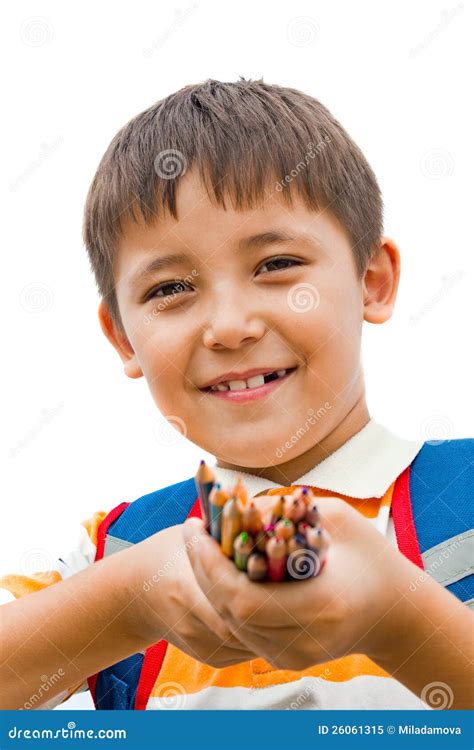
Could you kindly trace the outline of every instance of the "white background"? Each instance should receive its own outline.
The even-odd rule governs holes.
[[[104,509],[192,475],[203,452],[170,428],[155,408],[144,380],[132,381],[125,377],[118,357],[102,335],[97,320],[98,297],[81,240],[82,211],[87,189],[102,155],[116,131],[134,115],[182,86],[211,78],[233,81],[241,75],[297,88],[321,100],[341,122],[365,153],[381,184],[386,207],[385,232],[398,242],[402,255],[402,279],[394,319],[382,326],[365,325],[363,349],[369,408],[373,416],[404,437],[430,439],[472,436],[472,299],[473,293],[471,84],[472,8],[455,0],[412,2],[255,2],[223,3],[211,0],[181,2],[87,3],[73,6],[59,1],[11,3],[2,24],[3,73],[6,80],[2,121],[2,314],[3,326],[0,572],[26,572],[45,567],[75,544],[77,524],[98,509]]]

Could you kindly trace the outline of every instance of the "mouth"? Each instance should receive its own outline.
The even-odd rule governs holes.
[[[265,396],[274,389],[289,378],[292,373],[296,371],[297,367],[290,368],[264,371],[260,373],[244,379],[224,380],[207,387],[200,388],[201,392],[214,396],[237,402],[244,402]]]

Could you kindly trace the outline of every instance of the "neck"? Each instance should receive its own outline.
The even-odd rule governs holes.
[[[364,395],[361,397],[338,425],[332,431],[304,453],[282,464],[259,468],[239,466],[217,459],[217,466],[251,474],[264,478],[281,486],[287,486],[308,472],[327,457],[333,453],[366,425],[370,419]]]

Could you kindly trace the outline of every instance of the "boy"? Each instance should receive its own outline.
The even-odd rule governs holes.
[[[145,377],[159,410],[186,429],[187,438],[215,456],[217,479],[230,487],[241,473],[251,495],[281,486],[311,485],[333,542],[323,574],[310,581],[274,584],[253,584],[228,561],[202,529],[199,513],[192,478],[90,518],[82,546],[47,574],[32,577],[6,576],[1,585],[20,600],[3,605],[2,708],[29,707],[38,690],[38,675],[60,675],[33,703],[50,707],[89,685],[97,708],[332,708],[465,708],[472,705],[472,558],[468,560],[474,441],[458,440],[435,446],[398,438],[369,417],[360,358],[361,322],[382,323],[392,315],[401,266],[396,244],[382,235],[382,202],[375,176],[358,148],[331,114],[318,101],[297,91],[256,81],[208,82],[179,90],[132,120],[115,136],[99,167],[86,202],[84,238],[102,298],[99,310],[101,329],[120,355],[127,377]]]

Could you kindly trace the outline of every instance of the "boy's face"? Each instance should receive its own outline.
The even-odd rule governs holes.
[[[290,210],[277,192],[269,194],[262,208],[238,212],[214,206],[196,175],[191,171],[181,179],[177,195],[178,221],[168,215],[153,226],[126,223],[119,248],[115,277],[117,298],[127,340],[121,352],[127,374],[132,377],[144,375],[159,410],[173,423],[184,424],[186,437],[224,462],[250,468],[282,464],[304,453],[335,429],[365,393],[360,362],[360,345],[364,306],[364,285],[358,277],[351,245],[343,229],[328,211],[312,212],[297,198]],[[262,374],[290,369],[290,373],[262,386],[258,376],[246,390],[240,390],[242,383],[233,383],[230,390],[210,390],[208,385],[220,380],[245,381],[250,370]],[[162,269],[144,271],[152,261],[163,261]],[[277,232],[296,239],[275,241]],[[164,264],[166,255],[177,256]]]

